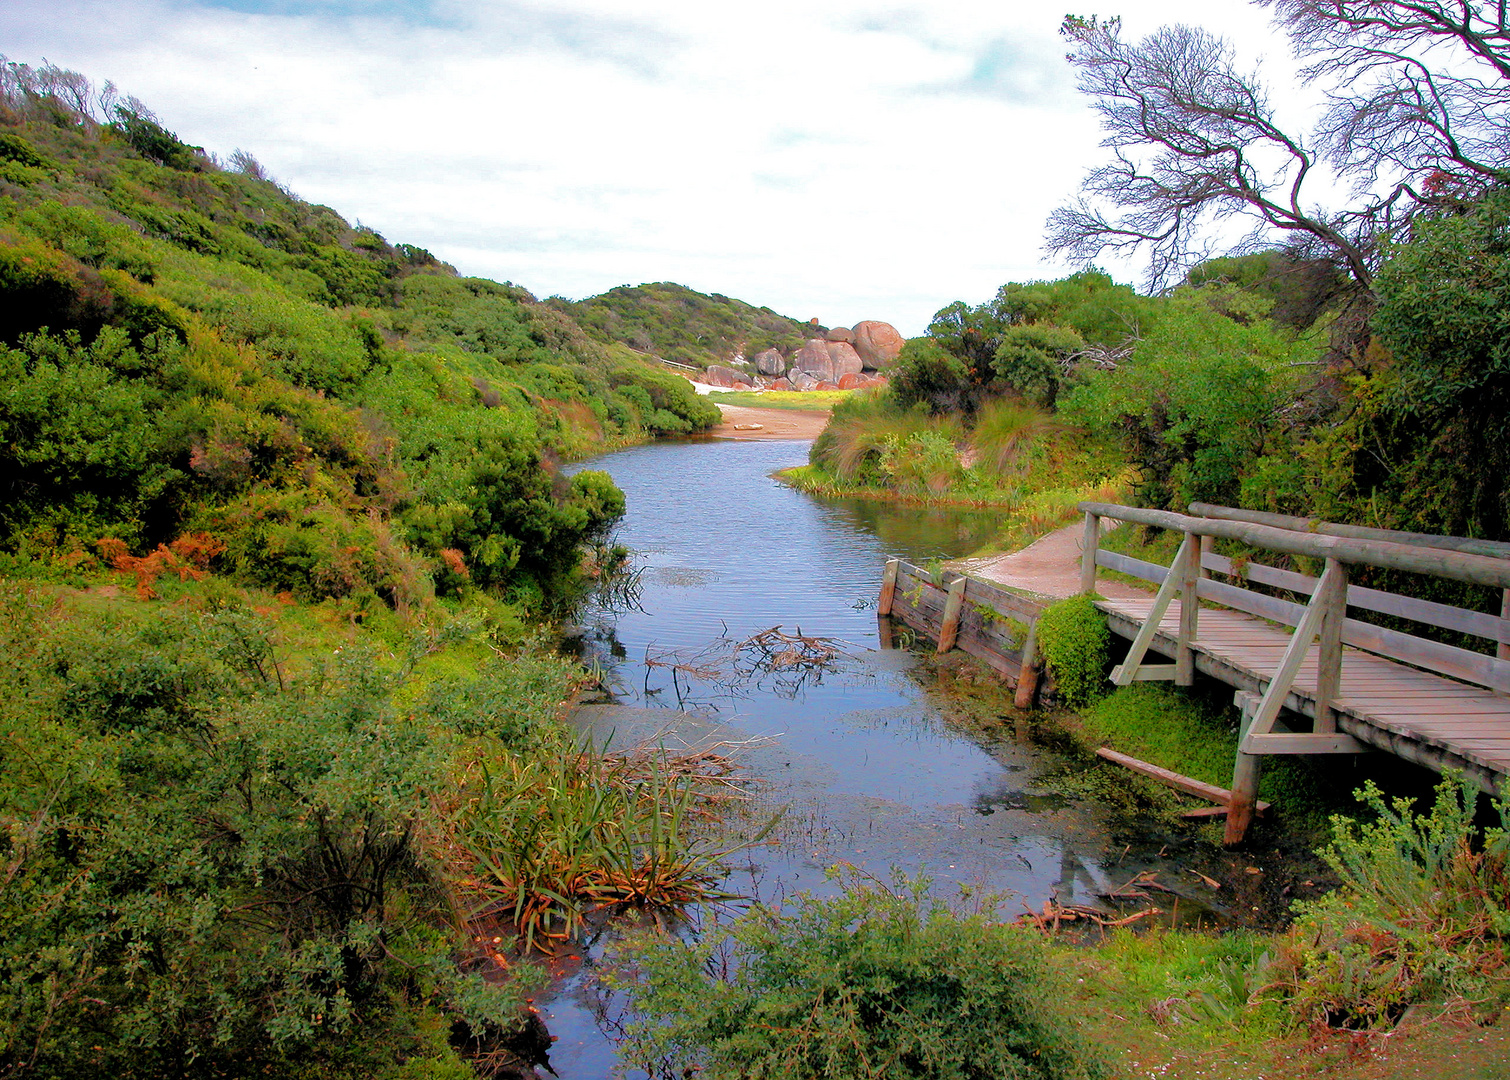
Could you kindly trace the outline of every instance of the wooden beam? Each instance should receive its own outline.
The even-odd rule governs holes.
[[[1308,533],[1245,522],[1192,517],[1177,513],[1090,501],[1078,503],[1078,508],[1088,514],[1244,542],[1251,546],[1288,553],[1442,577],[1501,588],[1510,588],[1510,559],[1369,539],[1358,539]]]
[[[967,579],[962,576],[957,578],[950,584],[942,619],[942,625],[938,639],[937,652],[941,654],[950,651],[954,646],[957,638],[960,616]]]
[[[1257,794],[1262,764],[1262,757],[1242,752],[1241,743],[1251,736],[1254,718],[1259,708],[1261,698],[1255,693],[1240,690],[1235,696],[1235,704],[1240,708],[1239,750],[1235,757],[1234,772],[1223,839],[1224,847],[1237,847],[1243,842],[1258,806]]]
[[[1348,734],[1333,733],[1274,733],[1262,734],[1250,733],[1242,741],[1241,752],[1248,755],[1353,754],[1366,752],[1368,748]]]
[[[1130,769],[1175,789],[1208,801],[1225,806],[1231,801],[1232,792],[1219,786],[1185,776],[1108,748],[1097,748],[1097,756]],[[1268,810],[1268,803],[1263,803],[1263,808]]]
[[[1080,593],[1091,593],[1095,592],[1096,576],[1096,558],[1100,538],[1099,517],[1092,513],[1086,512],[1082,537]]]
[[[1123,664],[1118,666],[1113,675],[1113,682],[1119,686],[1129,685],[1136,680],[1137,671],[1158,629],[1158,625],[1183,580],[1187,565],[1193,558],[1192,536],[1187,533],[1171,565],[1169,574],[1156,595],[1151,609],[1140,630],[1133,640]]]
[[[901,563],[900,559],[891,559],[886,562],[878,603],[878,615],[887,617],[891,614]]]
[[[1123,665],[1118,665],[1113,669],[1111,677],[1114,683],[1118,685],[1127,685],[1131,682],[1146,681],[1173,681],[1177,679],[1177,664],[1160,664],[1156,665],[1140,664],[1133,673],[1128,682],[1121,682]]]
[[[1349,525],[1287,515],[1228,507],[1196,501],[1189,506],[1189,514],[1210,518],[1249,522],[1302,532],[1349,538],[1383,541],[1477,554],[1498,558],[1510,558],[1510,543],[1469,538],[1417,533]]]
[[[1322,580],[1328,583],[1324,592],[1319,584],[1315,599],[1322,606],[1322,618],[1318,634],[1316,700],[1314,731],[1319,734],[1336,732],[1336,717],[1333,705],[1339,694],[1341,675],[1343,628],[1346,620],[1347,572],[1345,564],[1329,559]]]
[[[1313,641],[1320,630],[1327,608],[1324,598],[1334,596],[1336,577],[1342,573],[1340,564],[1333,561],[1328,563],[1317,591],[1292,635],[1277,669],[1271,678],[1263,696],[1254,711],[1251,732],[1261,734],[1270,733],[1283,702],[1290,692],[1301,665]]]

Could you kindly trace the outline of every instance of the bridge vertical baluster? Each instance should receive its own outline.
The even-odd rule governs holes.
[[[1187,533],[1184,546],[1189,549],[1190,557],[1186,559],[1180,573],[1180,619],[1175,660],[1175,684],[1179,686],[1193,686],[1195,670],[1193,645],[1197,638],[1199,606],[1197,596],[1197,584],[1200,574],[1200,554],[1206,538],[1195,534]]]
[[[1333,733],[1337,731],[1335,703],[1340,691],[1343,625],[1346,617],[1348,581],[1347,566],[1333,559],[1329,559],[1315,600],[1323,608],[1317,649],[1318,669],[1314,731],[1318,733]]]
[[[1093,593],[1095,589],[1097,568],[1096,555],[1099,548],[1100,528],[1098,515],[1085,513],[1084,528],[1082,543],[1080,593]]]

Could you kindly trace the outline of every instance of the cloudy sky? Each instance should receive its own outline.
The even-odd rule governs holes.
[[[517,282],[538,294],[580,298],[620,285],[668,279],[837,326],[873,317],[919,334],[935,310],[954,299],[982,302],[1003,282],[1059,275],[1068,269],[1041,256],[1042,222],[1098,157],[1099,132],[1073,81],[1056,32],[1063,10],[1043,4],[825,0],[733,4],[707,0],[322,0],[8,0],[0,9],[0,52],[17,62],[52,61],[140,97],[183,139],[223,155],[242,147],[303,198],[329,205],[394,241],[423,245],[467,273]],[[1168,21],[1196,21],[1235,38],[1243,59],[1276,74],[1292,69],[1285,44],[1269,34],[1263,12],[1230,0],[1204,6],[1123,0],[1107,13],[1123,15],[1125,36],[1141,36]],[[1112,266],[1123,280],[1137,277],[1136,266]]]

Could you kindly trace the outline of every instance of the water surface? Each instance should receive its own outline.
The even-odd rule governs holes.
[[[776,845],[755,848],[736,859],[731,888],[770,902],[797,890],[832,891],[825,869],[845,862],[884,878],[894,870],[931,876],[941,896],[967,888],[1013,894],[1036,908],[1052,893],[1063,903],[1089,903],[1108,883],[1098,860],[1105,843],[1105,817],[1097,807],[1046,793],[1040,780],[1055,763],[1034,747],[1009,743],[986,750],[944,720],[913,673],[917,658],[906,652],[879,650],[874,604],[885,558],[898,555],[913,561],[969,555],[997,530],[998,514],[980,511],[935,511],[862,500],[818,500],[770,479],[771,472],[806,462],[807,442],[693,442],[647,446],[601,457],[586,467],[606,469],[625,492],[630,510],[615,539],[631,548],[641,569],[638,607],[586,614],[584,651],[603,666],[620,702],[648,711],[625,715],[619,741],[655,733],[668,742],[768,740],[744,757],[759,780],[760,811],[785,807]],[[730,685],[671,667],[716,667],[733,644],[773,627],[845,643],[846,659],[803,674],[787,671]],[[613,1063],[611,1046],[593,1023],[602,1001],[587,977],[568,985],[549,1006],[547,1021],[561,1038],[552,1060],[561,1077],[604,1077]]]

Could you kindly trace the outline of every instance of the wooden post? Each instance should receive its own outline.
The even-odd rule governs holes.
[[[1036,653],[1036,620],[1029,625],[1023,649],[1018,681],[1014,695],[1014,707],[1021,709],[1031,709],[1035,698],[1039,680],[1039,672]]]
[[[1506,588],[1503,593],[1502,598],[1500,638],[1497,649],[1497,658],[1503,660],[1510,660],[1510,588]]]
[[[1099,547],[1100,528],[1099,523],[1099,516],[1091,513],[1085,513],[1082,543],[1080,593],[1091,593],[1095,592],[1096,574],[1096,554]]]
[[[1262,759],[1260,755],[1244,753],[1240,749],[1236,756],[1223,840],[1224,846],[1230,848],[1241,844],[1255,814]],[[1259,705],[1258,694],[1244,691],[1236,694],[1236,703],[1241,711],[1239,745],[1247,734]]]
[[[1190,547],[1190,556],[1185,562],[1179,585],[1180,593],[1180,620],[1175,659],[1175,684],[1179,686],[1193,686],[1195,667],[1193,645],[1197,638],[1199,605],[1197,597],[1197,584],[1200,574],[1200,554],[1206,538],[1191,534],[1186,534],[1185,546]]]
[[[1208,535],[1202,535],[1200,540],[1199,569],[1198,578],[1203,579],[1210,579],[1210,570],[1204,565],[1206,557],[1214,553],[1214,537]]]
[[[1319,633],[1317,690],[1314,732],[1331,734],[1337,731],[1334,703],[1339,695],[1342,655],[1342,634],[1347,605],[1347,569],[1343,563],[1328,559],[1322,581],[1327,591],[1322,594],[1320,582],[1315,600],[1322,604],[1322,619]]]
[[[963,576],[959,576],[950,584],[943,614],[941,630],[936,651],[941,654],[953,649],[957,637],[959,620],[962,609],[965,587],[968,580]]]
[[[894,595],[900,569],[900,559],[889,559],[886,564],[880,592],[877,611],[879,616],[889,616],[893,607]]]

